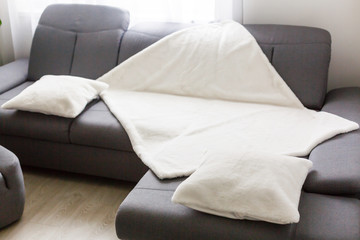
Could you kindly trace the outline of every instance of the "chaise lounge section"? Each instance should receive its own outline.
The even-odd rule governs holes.
[[[340,135],[316,147],[309,156],[314,165],[305,183],[300,203],[301,221],[297,224],[279,225],[262,222],[232,220],[201,213],[183,206],[173,204],[170,200],[174,190],[185,179],[177,179],[161,181],[155,177],[134,153],[129,139],[123,127],[111,113],[102,100],[98,99],[88,104],[84,112],[74,119],[70,119],[29,112],[0,109],[0,144],[12,151],[18,156],[22,165],[26,165],[67,171],[136,182],[140,181],[121,205],[116,218],[116,226],[118,237],[122,239],[324,239],[360,239],[360,203],[358,199],[360,190],[360,169],[359,130],[345,135]],[[0,104],[6,102],[42,76],[48,74],[62,74],[73,75],[95,79],[132,56],[170,33],[191,26],[190,24],[168,23],[142,23],[128,29],[129,15],[127,11],[110,7],[85,5],[65,5],[59,4],[50,6],[44,11],[35,34],[29,60],[20,60],[0,67]],[[327,94],[327,81],[331,50],[331,38],[327,31],[315,28],[277,25],[245,25],[258,42],[266,56],[285,81],[305,106],[311,109],[327,111],[360,123],[360,89],[355,87],[333,90]]]
[[[259,221],[235,220],[220,217],[199,212],[181,205],[177,205],[171,202],[171,198],[177,186],[185,179],[159,180],[150,170],[136,186],[123,202],[118,211],[116,221],[116,228],[119,239],[188,239],[234,239],[245,240],[249,239],[284,240],[330,240],[341,239],[352,240],[359,239],[360,233],[360,208],[358,199],[314,193],[302,192],[299,208],[300,220],[298,224],[279,225]]]

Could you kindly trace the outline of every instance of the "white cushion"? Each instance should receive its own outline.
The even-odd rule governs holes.
[[[302,186],[306,178],[309,169],[312,165],[311,161],[301,158],[265,153],[245,152],[239,156],[235,155],[229,158],[225,159],[219,155],[211,158],[205,161],[198,170],[197,170],[177,188],[172,198],[173,202],[181,204],[200,211],[220,216],[236,219],[261,220],[274,223],[283,224],[295,223],[299,221],[299,216],[298,207]]]
[[[24,90],[18,95],[5,103],[1,107],[5,109],[14,109],[26,111],[37,112],[50,115],[55,115],[69,118],[73,118],[80,114],[88,103],[95,98],[104,90],[108,88],[108,84],[101,82],[79,77],[60,75],[46,75]]]

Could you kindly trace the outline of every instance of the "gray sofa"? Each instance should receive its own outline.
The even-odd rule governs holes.
[[[170,200],[173,192],[183,179],[177,179],[161,181],[156,178],[133,152],[128,136],[121,125],[111,113],[102,101],[98,99],[89,104],[81,115],[74,119],[69,119],[28,112],[0,109],[0,144],[12,151],[19,157],[21,164],[87,174],[135,182],[139,182],[120,207],[116,219],[116,229],[119,238],[124,239],[301,239],[360,239],[360,204],[359,200],[360,180],[360,131],[338,136],[316,147],[308,157],[314,164],[304,186],[299,208],[302,220],[297,224],[281,225],[252,221],[238,221],[204,214],[179,205],[172,204]],[[188,24],[168,23],[142,23],[128,29],[129,15],[126,11],[109,7],[82,5],[54,5],[47,8],[41,18],[33,40],[30,58],[16,61],[0,68],[0,104],[10,99],[45,74],[68,74],[95,79],[138,52],[172,32],[189,26]],[[268,59],[305,106],[312,109],[328,111],[360,123],[360,89],[356,88],[337,89],[327,93],[327,78],[331,49],[331,41],[329,33],[323,30],[314,28],[276,25],[246,25],[245,27],[254,35]]]
[[[22,215],[24,210],[25,198],[25,190],[23,176],[19,161],[17,157],[13,153],[1,146],[0,147],[0,229],[20,219]]]

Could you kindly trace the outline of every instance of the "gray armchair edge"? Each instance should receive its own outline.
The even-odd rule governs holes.
[[[23,59],[19,59],[7,64],[0,66],[0,94],[24,82],[27,81],[29,60],[25,58]]]

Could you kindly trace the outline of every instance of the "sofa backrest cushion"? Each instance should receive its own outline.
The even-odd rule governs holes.
[[[175,32],[179,30],[193,26],[193,24],[175,23],[148,22],[144,22],[136,25],[128,30],[124,35],[121,44],[118,62],[118,65],[133,55],[137,53],[169,34]]]
[[[322,108],[327,90],[328,71],[330,62],[331,52],[331,37],[329,33],[323,29],[299,26],[269,25],[246,25],[246,27],[256,39],[262,48],[272,49],[271,62],[275,68],[287,84],[306,107],[318,110]]]
[[[306,107],[313,109],[319,109],[322,107],[327,89],[328,68],[329,68],[331,49],[331,38],[329,33],[323,29],[295,26],[273,25],[244,25],[251,32],[258,42],[264,53],[272,64],[288,85]],[[121,43],[118,64],[124,61],[128,58],[167,35],[175,31],[191,26],[190,24],[168,23],[141,23],[131,28],[125,33]]]
[[[101,6],[77,4],[55,4],[46,8],[41,17],[34,36],[30,55],[29,70],[28,76],[29,80],[37,80],[44,75],[48,74],[59,75],[72,75],[94,79],[97,78],[116,66],[118,57],[119,45],[125,30],[127,30],[129,22],[129,14],[126,10],[105,6]]]

